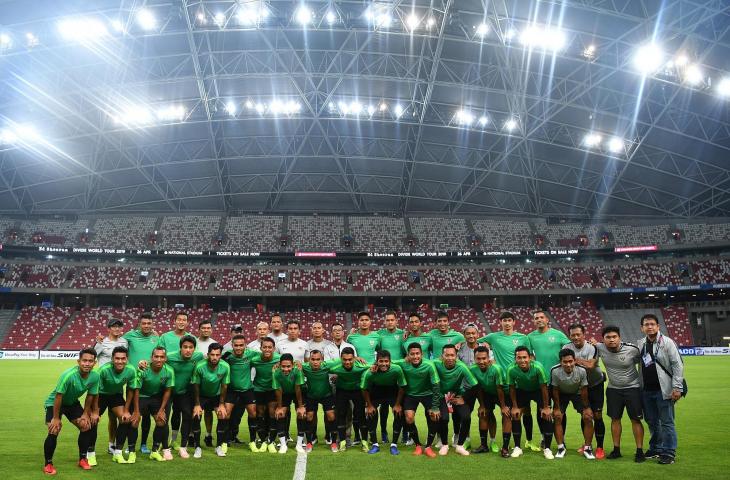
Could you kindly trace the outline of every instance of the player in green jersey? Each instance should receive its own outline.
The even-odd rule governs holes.
[[[406,381],[401,366],[391,364],[391,353],[387,350],[380,350],[377,354],[376,364],[369,370],[364,373],[361,380],[362,393],[365,400],[365,412],[372,445],[368,453],[375,454],[379,452],[379,447],[376,434],[378,411],[379,406],[381,413],[384,409],[392,408],[394,416],[393,427],[393,440],[390,446],[390,453],[398,456],[397,442],[401,432],[403,419],[402,414],[402,405],[405,392]],[[385,429],[385,425],[381,422],[383,442],[387,442],[387,435]]]
[[[225,362],[221,361],[223,346],[214,342],[207,347],[207,358],[196,365],[191,381],[194,398],[193,418],[194,458],[201,458],[202,452],[200,445],[201,425],[201,419],[206,411],[215,412],[218,419],[216,429],[216,447],[215,452],[217,456],[222,457],[226,456],[227,450],[228,414],[225,403],[227,389],[230,382],[230,366]]]
[[[61,430],[61,416],[65,415],[67,419],[79,429],[78,445],[79,449],[79,467],[85,470],[92,469],[86,458],[91,438],[91,429],[98,421],[98,413],[94,409],[95,403],[99,388],[99,373],[93,370],[97,354],[93,348],[87,348],[80,351],[77,365],[64,371],[61,375],[54,389],[45,401],[45,417],[48,433],[44,443],[45,466],[43,470],[45,474],[56,475],[56,470],[53,464],[53,456],[56,448],[58,436]],[[85,406],[81,406],[78,399],[86,393]]]
[[[534,358],[546,368],[551,368],[560,363],[559,353],[564,345],[570,343],[570,339],[561,331],[554,328],[549,328],[549,320],[545,310],[539,309],[533,312],[533,318],[536,329],[528,334],[528,337]]]
[[[150,364],[148,368],[138,370],[137,376],[139,391],[135,398],[134,412],[138,412],[141,418],[152,416],[155,423],[155,428],[153,432],[153,448],[150,454],[150,458],[159,461],[172,460],[172,455],[168,443],[169,428],[168,421],[171,404],[170,400],[175,382],[174,370],[166,364],[167,358],[165,347],[157,346],[152,351]],[[139,417],[132,419],[132,423],[128,438],[129,455],[126,463],[135,463],[136,459],[135,447],[138,434],[137,428],[139,421]],[[162,447],[162,453],[158,450]]]
[[[278,422],[279,454],[285,454],[288,449],[286,442],[288,434],[286,430],[288,424],[286,417],[292,403],[295,404],[297,423],[297,431],[296,452],[305,453],[304,439],[307,430],[306,413],[302,391],[302,386],[305,381],[301,369],[294,367],[294,359],[291,353],[285,353],[280,356],[280,361],[273,374],[272,383],[275,393],[277,405],[276,410],[276,417]]]
[[[255,451],[260,452],[278,453],[275,444],[277,432],[276,414],[275,410],[277,405],[274,390],[272,385],[273,379],[273,368],[279,361],[280,356],[274,353],[275,343],[272,338],[268,337],[261,340],[261,356],[253,359],[251,363],[255,373],[255,377],[253,381],[253,387],[257,412],[257,422],[260,445]]]
[[[380,349],[380,344],[381,338],[379,334],[371,330],[372,321],[368,312],[359,312],[357,315],[358,330],[347,337],[347,342],[352,344],[355,348],[359,357],[363,358],[367,363],[374,363],[375,359],[376,351]]]
[[[423,358],[427,359],[431,358],[432,347],[432,341],[431,336],[423,332],[422,325],[422,318],[416,311],[409,314],[407,330],[404,335],[403,345],[403,349],[406,357],[409,344],[414,342],[418,343],[421,347]]]
[[[439,377],[434,365],[429,361],[423,359],[423,353],[420,344],[414,341],[408,345],[408,354],[405,360],[397,362],[403,370],[407,384],[403,404],[403,408],[405,412],[405,425],[415,445],[414,455],[421,455],[425,453],[428,457],[434,458],[436,456],[431,447],[436,434],[441,416],[444,412],[448,412],[446,405],[440,392]],[[428,427],[428,439],[424,450],[419,438],[415,423],[415,415],[419,405],[423,405]]]
[[[431,344],[432,354],[434,358],[440,357],[444,346],[460,344],[466,341],[463,334],[450,328],[450,320],[447,313],[443,311],[438,312],[435,324],[436,328],[431,330],[428,334],[431,338]]]
[[[112,352],[112,360],[97,370],[99,374],[99,394],[96,398],[95,410],[99,411],[100,417],[108,409],[118,421],[118,427],[115,435],[118,440],[114,444],[112,461],[118,463],[127,463],[122,454],[122,450],[116,446],[118,442],[123,443],[127,436],[132,416],[131,407],[138,389],[136,369],[127,363],[128,353],[126,347],[115,347]],[[94,425],[91,430],[91,441],[86,458],[91,466],[96,465],[95,448],[98,425]],[[126,384],[126,401],[123,394]]]
[[[486,453],[490,451],[497,452],[497,446],[496,441],[489,441],[488,437],[494,438],[491,432],[496,430],[496,425],[492,427],[489,412],[494,410],[495,405],[499,407],[502,419],[502,437],[503,443],[500,453],[503,458],[509,458],[509,445],[511,434],[511,416],[509,399],[505,394],[505,388],[508,388],[504,370],[499,365],[490,363],[488,347],[482,346],[477,346],[474,351],[475,364],[471,366],[470,370],[478,382],[478,391],[481,391],[479,414],[479,428],[481,444],[472,453]],[[473,410],[477,396],[473,390],[466,398]]]
[[[378,331],[380,338],[380,349],[388,351],[393,362],[404,358],[403,343],[404,330],[398,328],[398,319],[395,311],[389,310],[384,314],[384,328]],[[389,412],[389,405],[385,403],[380,405],[379,414],[381,430],[381,439],[383,443],[388,443],[387,428],[387,423]],[[394,418],[393,427],[395,432],[395,424],[398,420]],[[402,426],[402,418],[400,422]]]
[[[315,415],[319,404],[322,408],[325,413],[324,425],[327,438],[331,438],[331,434],[335,429],[335,399],[331,387],[329,379],[329,370],[323,367],[324,363],[324,355],[322,351],[314,349],[310,353],[309,362],[302,364],[302,371],[306,380],[305,393],[305,403],[307,418],[309,424],[306,451],[311,452],[314,440],[316,436],[314,423],[316,419]]]
[[[241,334],[235,334],[231,340],[232,350],[224,352],[223,360],[229,364],[231,371],[231,382],[226,393],[226,406],[227,414],[230,419],[229,424],[231,431],[229,435],[229,441],[233,441],[244,412],[248,412],[248,424],[250,440],[249,447],[253,452],[257,448],[255,443],[257,427],[256,420],[256,406],[251,375],[251,359],[260,358],[260,352],[246,348],[245,336]],[[268,328],[268,324],[263,324]]]
[[[141,360],[148,361],[151,357],[152,351],[158,344],[159,338],[154,331],[154,323],[152,313],[148,312],[144,312],[140,318],[137,328],[125,333],[123,337],[128,343],[129,356],[128,361],[133,366],[137,366]],[[151,453],[146,444],[151,426],[150,417],[146,416],[142,420],[142,443],[140,449],[143,454]]]
[[[346,347],[341,350],[340,360],[327,364],[330,373],[336,375],[335,405],[339,443],[338,451],[333,448],[333,452],[346,450],[347,414],[350,402],[352,402],[352,422],[353,430],[358,432],[362,442],[362,450],[368,452],[367,435],[367,427],[364,414],[364,401],[360,387],[362,375],[371,365],[358,362],[351,347]]]
[[[553,432],[553,424],[552,411],[550,407],[548,391],[548,374],[540,363],[531,359],[528,348],[523,345],[515,349],[515,363],[507,370],[507,380],[510,386],[510,397],[512,405],[511,415],[514,420],[512,427],[513,436],[516,445],[510,456],[514,458],[521,456],[522,452],[520,445],[521,430],[519,420],[524,411],[528,408],[531,401],[535,402],[539,411],[538,424],[544,440],[543,454],[545,458],[550,460],[555,458],[550,449]]]
[[[467,365],[457,359],[457,350],[454,344],[443,345],[441,358],[433,361],[440,380],[440,393],[449,399],[452,406],[455,423],[458,427],[455,432],[455,451],[461,455],[470,455],[464,447],[464,443],[469,433],[469,420],[471,416],[471,409],[464,399],[463,392],[468,392],[477,385],[477,381],[469,370]],[[439,434],[442,444],[438,455],[446,455],[448,451],[448,408],[444,416],[443,411],[439,424]]]
[[[187,447],[190,442],[192,427],[193,393],[190,384],[196,365],[205,358],[201,352],[196,351],[197,341],[193,335],[186,335],[179,340],[178,350],[168,355],[167,363],[173,370],[175,374],[175,384],[172,397],[173,415],[171,423],[173,427],[172,435],[173,447],[177,449],[181,458],[189,458]],[[174,425],[175,421],[175,412],[179,412],[181,422],[178,425],[181,441],[177,444],[178,431]]]

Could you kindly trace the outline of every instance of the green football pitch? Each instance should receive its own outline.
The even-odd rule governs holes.
[[[581,444],[576,427],[579,421],[575,413],[569,418],[567,441],[569,453],[565,459],[548,461],[540,453],[526,452],[522,458],[505,460],[494,454],[460,457],[451,451],[448,456],[432,459],[411,456],[412,447],[401,447],[401,456],[393,457],[387,452],[369,456],[356,448],[333,455],[322,441],[306,458],[306,477],[313,479],[404,479],[495,478],[544,479],[629,478],[696,478],[711,479],[730,478],[730,462],[725,451],[730,434],[730,357],[686,358],[686,370],[691,393],[677,405],[677,427],[679,439],[677,463],[670,466],[657,465],[653,460],[640,465],[633,464],[633,442],[630,426],[625,424],[622,444],[625,457],[615,461],[588,461],[574,451]],[[76,429],[65,420],[54,461],[60,478],[93,478],[134,479],[143,478],[212,479],[217,478],[288,479],[293,477],[297,456],[293,449],[285,455],[263,453],[254,454],[244,447],[230,448],[227,458],[216,458],[212,449],[204,449],[204,458],[183,460],[176,456],[172,462],[154,462],[140,455],[135,465],[114,465],[106,452],[106,420],[102,421],[97,445],[99,465],[90,472],[83,472],[74,464],[77,458]],[[43,456],[42,445],[46,434],[43,403],[62,370],[74,363],[66,361],[1,361],[0,368],[0,402],[3,412],[0,422],[0,480],[42,478]],[[472,438],[478,438],[476,422],[472,423]],[[247,429],[243,420],[242,437],[247,440]],[[422,420],[418,430],[425,437],[425,426]],[[605,443],[610,451],[610,432]],[[648,430],[644,446],[648,443]]]

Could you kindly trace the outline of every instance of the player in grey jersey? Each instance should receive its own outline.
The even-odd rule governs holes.
[[[312,339],[307,342],[307,351],[311,352],[315,350],[322,352],[325,361],[333,360],[339,358],[339,353],[334,343],[329,340],[324,338],[325,329],[324,328],[322,322],[316,321],[312,323],[311,328]]]
[[[643,443],[644,429],[641,421],[643,412],[641,390],[641,382],[637,367],[640,360],[640,350],[634,345],[622,342],[619,328],[615,326],[606,326],[602,332],[604,343],[597,344],[598,355],[602,360],[608,376],[608,385],[606,393],[608,415],[611,419],[611,430],[614,446],[613,450],[606,458],[615,459],[622,457],[620,447],[622,428],[621,420],[625,407],[631,421],[633,434],[636,444],[635,462],[640,463],[646,460],[643,450]]]
[[[574,324],[569,327],[570,343],[563,346],[575,352],[575,364],[584,367],[587,371],[589,403],[593,413],[593,420],[595,432],[596,444],[595,457],[600,460],[605,458],[604,446],[605,430],[605,423],[602,416],[604,403],[604,390],[605,376],[598,363],[598,349],[585,339],[585,327],[581,324]],[[585,423],[581,419],[582,431]],[[582,446],[579,453],[583,450]]]
[[[567,452],[564,443],[564,431],[562,420],[567,413],[567,409],[571,402],[582,418],[581,426],[584,437],[584,443],[582,451],[584,457],[590,460],[595,459],[591,447],[593,432],[593,413],[589,403],[588,392],[588,377],[586,369],[575,364],[575,353],[570,348],[563,348],[559,353],[560,363],[552,368],[550,374],[550,381],[553,403],[553,415],[555,423],[555,437],[559,446],[555,458],[563,458]]]
[[[128,343],[126,339],[122,337],[122,331],[124,323],[121,319],[112,318],[107,321],[108,335],[104,336],[100,334],[96,337],[96,342],[93,349],[97,352],[97,362],[100,367],[112,360],[112,352],[117,347],[123,347],[128,348]],[[113,453],[113,447],[115,443],[117,424],[117,418],[110,409],[108,427],[109,438],[108,453]]]

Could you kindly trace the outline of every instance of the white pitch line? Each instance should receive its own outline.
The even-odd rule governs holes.
[[[307,453],[297,453],[297,458],[294,471],[293,480],[305,480],[306,475],[307,457]]]

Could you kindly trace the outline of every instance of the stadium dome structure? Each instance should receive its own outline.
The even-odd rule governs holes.
[[[264,212],[414,213],[559,216],[589,219],[605,216],[730,216],[730,36],[730,12],[726,1],[667,0],[487,1],[468,0],[350,1],[33,1],[2,0],[0,11],[0,213],[112,213]]]

